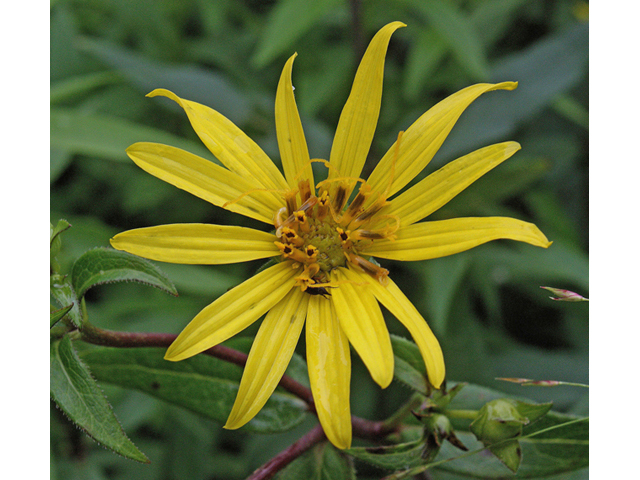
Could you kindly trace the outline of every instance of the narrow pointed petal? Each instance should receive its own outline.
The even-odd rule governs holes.
[[[395,30],[406,25],[400,22],[393,22],[380,29],[372,40],[364,55],[358,68],[350,94],[341,114],[334,139],[330,155],[330,164],[337,168],[329,170],[329,178],[339,177],[359,177],[369,151],[377,124],[381,103],[382,90],[385,56],[390,38]]]
[[[460,116],[467,107],[482,94],[497,89],[512,90],[517,87],[517,82],[504,82],[497,84],[478,84],[463,89],[451,95],[431,108],[411,125],[404,133],[401,139],[396,160],[396,141],[380,161],[367,181],[375,190],[387,193],[387,198],[400,190],[412,180],[429,163],[444,141]]]
[[[275,306],[267,314],[256,336],[250,351],[234,405],[225,426],[228,429],[238,429],[249,421],[260,411],[276,388],[280,380],[285,372],[293,354],[305,321],[309,296],[295,287]]]
[[[362,279],[368,283],[374,296],[405,326],[418,346],[426,366],[430,383],[438,389],[445,378],[445,366],[442,351],[438,341],[421,315],[394,282],[390,279],[388,285],[382,286],[376,279],[364,274]]]
[[[309,180],[311,191],[314,191],[314,180],[306,141],[294,95],[291,76],[293,63],[297,54],[293,54],[286,63],[281,75],[276,94],[275,109],[275,116],[277,137],[285,178],[291,188],[296,188],[300,180]]]
[[[115,248],[146,258],[162,262],[188,264],[223,264],[236,263],[275,256],[281,253],[274,243],[277,238],[272,234],[244,227],[203,224],[174,224],[135,229],[120,233],[111,240],[111,245]]]
[[[510,157],[521,148],[517,142],[507,142],[482,148],[447,164],[418,183],[391,201],[390,205],[382,210],[381,214],[399,216],[401,226],[407,226],[423,219],[440,208],[480,177]]]
[[[263,188],[275,190],[287,190],[287,184],[284,178],[275,165],[259,146],[239,128],[228,119],[213,109],[195,102],[183,99],[166,89],[157,89],[146,95],[149,97],[164,96],[178,103],[185,111],[193,128],[204,144],[226,167],[240,175],[256,180]]]
[[[369,255],[384,258],[405,261],[423,260],[441,257],[465,251],[487,242],[499,239],[510,239],[525,242],[535,246],[546,248],[551,244],[544,235],[534,224],[511,218],[503,217],[471,217],[419,223],[404,227],[397,231],[395,242],[386,239],[373,243],[364,250]]]
[[[127,148],[127,154],[139,167],[160,179],[222,208],[227,202],[234,202],[225,206],[225,209],[271,224],[273,220],[273,212],[285,205],[282,198],[264,191],[258,183],[224,168],[210,161],[175,147],[152,143],[137,143]]]
[[[307,360],[311,388],[319,420],[327,437],[334,446],[340,449],[350,448],[352,436],[350,405],[350,390],[351,362],[348,339],[342,330],[331,301],[319,296],[312,296],[309,301],[306,329],[306,338]]]
[[[370,291],[362,286],[364,282],[361,277],[367,275],[358,273],[339,267],[332,272],[331,282],[337,282],[344,281],[338,287],[331,290],[331,297],[342,329],[374,379],[382,388],[386,388],[393,380],[394,360],[389,334],[378,303]]]
[[[295,283],[294,277],[299,274],[291,267],[291,263],[284,261],[259,273],[227,292],[201,311],[185,328],[167,350],[164,358],[171,361],[179,361],[197,354],[222,342],[246,328],[268,311],[290,292]]]

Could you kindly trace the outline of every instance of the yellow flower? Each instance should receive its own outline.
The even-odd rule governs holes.
[[[430,161],[465,108],[480,95],[491,90],[516,88],[513,82],[474,85],[449,96],[420,117],[387,152],[366,181],[359,178],[371,144],[380,111],[385,53],[392,33],[404,24],[396,22],[384,26],[373,38],[359,66],[349,98],[341,114],[330,155],[327,179],[316,185],[290,79],[295,54],[286,62],[278,86],[275,105],[276,129],[284,176],[258,145],[220,113],[159,88],[148,95],[169,97],[183,108],[200,139],[225,167],[174,147],[149,143],[135,143],[126,151],[132,160],[146,171],[213,204],[274,226],[271,234],[244,227],[198,224],[166,225],[132,230],[117,235],[110,241],[115,248],[158,261],[191,264],[222,264],[277,257],[280,261],[231,290],[202,310],[184,329],[166,353],[165,359],[178,362],[229,339],[266,314],[254,341],[226,428],[239,428],[254,417],[274,391],[291,358],[304,324],[310,382],[318,417],[329,440],[340,449],[351,445],[350,390],[351,363],[349,345],[359,354],[375,382],[385,389],[393,378],[394,360],[389,336],[380,307],[380,302],[406,327],[421,351],[431,384],[438,389],[446,377],[441,347],[423,318],[373,257],[397,260],[423,260],[454,254],[495,239],[507,238],[546,248],[550,243],[535,225],[511,218],[464,218],[418,223],[488,171],[514,154],[520,147],[515,141],[489,146],[455,160],[395,197]]]

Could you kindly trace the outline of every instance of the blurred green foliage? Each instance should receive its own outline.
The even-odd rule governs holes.
[[[165,88],[218,110],[242,128],[278,163],[273,114],[276,85],[286,58],[298,51],[292,78],[312,158],[328,158],[333,132],[364,47],[380,26],[398,19],[409,25],[393,36],[387,58],[382,109],[365,176],[403,129],[440,99],[469,84],[486,81],[519,81],[517,91],[487,93],[466,111],[425,174],[464,153],[494,142],[516,140],[524,149],[442,208],[433,217],[506,215],[534,222],[554,243],[547,251],[507,241],[495,242],[455,256],[424,262],[383,265],[427,319],[442,343],[449,379],[471,382],[522,396],[522,386],[495,381],[495,377],[520,377],[588,383],[588,303],[551,302],[541,285],[570,289],[588,297],[588,25],[580,13],[585,3],[572,0],[365,0],[307,0],[60,0],[51,4],[51,222],[64,218],[74,226],[64,234],[59,260],[64,272],[88,248],[108,246],[108,238],[125,229],[170,223],[201,222],[262,227],[251,220],[212,206],[141,171],[126,157],[125,148],[136,141],[166,142],[214,160],[195,135],[184,113],[168,102],[143,96],[154,88]],[[126,433],[153,462],[146,466],[112,455],[81,435],[57,410],[52,409],[52,479],[241,479],[299,437],[314,421],[310,418],[293,431],[268,437],[224,430],[219,425],[134,391],[104,386]],[[91,290],[86,298],[90,319],[100,327],[119,330],[178,333],[199,310],[260,267],[258,263],[224,266],[158,265],[178,287],[179,298],[136,284],[107,285]],[[383,419],[411,394],[398,382],[381,392],[354,356],[352,413],[370,419]],[[525,389],[526,396],[568,413],[586,414],[589,395],[582,389]],[[358,478],[381,478],[381,470],[358,464]],[[390,332],[406,336],[398,322],[389,317]],[[433,471],[433,478],[459,478],[443,471]],[[255,324],[244,333],[249,337],[258,330]]]

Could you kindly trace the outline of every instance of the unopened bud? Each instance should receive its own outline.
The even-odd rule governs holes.
[[[518,436],[522,433],[523,426],[529,423],[529,419],[520,413],[513,402],[508,399],[499,399],[488,402],[481,408],[476,419],[470,425],[470,429],[474,434],[483,444],[487,445]]]
[[[559,301],[574,302],[578,302],[589,301],[589,299],[582,296],[574,292],[568,290],[542,286],[540,288],[547,290],[553,293],[557,297],[548,297],[554,300]]]

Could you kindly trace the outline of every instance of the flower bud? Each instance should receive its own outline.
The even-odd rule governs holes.
[[[551,292],[557,296],[555,297],[549,297],[550,299],[558,301],[573,302],[578,302],[589,301],[589,299],[569,290],[550,287],[541,286],[540,288],[545,289]]]
[[[529,419],[520,413],[516,407],[515,402],[508,399],[498,399],[489,402],[481,408],[476,419],[470,425],[470,429],[474,434],[483,444],[487,445],[518,436],[522,433],[523,426],[529,423]]]
[[[425,447],[424,451],[422,455],[425,460],[429,462],[435,458],[439,451],[444,440],[448,441],[453,445],[462,450],[467,451],[467,447],[457,438],[449,419],[446,415],[438,413],[423,415],[416,415],[424,425]]]

